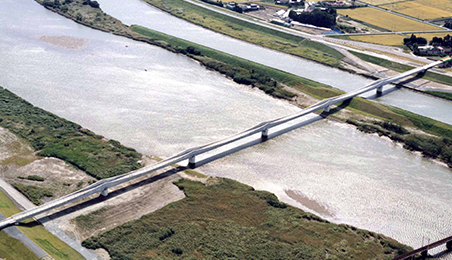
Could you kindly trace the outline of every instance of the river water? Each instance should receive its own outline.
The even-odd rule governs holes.
[[[347,92],[358,89],[371,82],[371,80],[309,61],[285,54],[260,47],[256,45],[237,40],[203,28],[163,12],[139,0],[129,0],[125,6],[122,0],[99,0],[101,8],[107,13],[129,25],[136,24],[206,46],[243,58],[319,82],[329,85]],[[447,123],[452,125],[452,117],[443,111],[452,111],[452,102],[442,100],[434,97],[428,96],[405,89],[401,89],[388,95],[376,99],[385,104],[394,106]],[[374,98],[374,93],[362,96]],[[394,89],[392,86],[385,89]]]
[[[256,90],[236,84],[215,72],[209,71],[191,60],[159,48],[84,27],[49,11],[30,0],[0,0],[0,85],[14,92],[35,105],[68,119],[107,137],[115,139],[144,153],[165,157],[185,149],[227,136],[259,122],[295,112],[300,109],[285,102],[271,98]],[[414,247],[421,246],[423,236],[432,240],[452,235],[452,209],[449,202],[452,197],[452,173],[448,168],[406,151],[386,139],[364,134],[345,124],[322,120],[200,167],[200,171],[217,176],[228,177],[275,193],[284,201],[338,223],[345,223],[385,234]]]

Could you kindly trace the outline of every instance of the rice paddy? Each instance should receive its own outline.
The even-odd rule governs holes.
[[[439,30],[440,28],[419,22],[403,17],[383,11],[374,8],[366,7],[367,8],[345,9],[339,9],[338,13],[342,15],[347,15],[351,18],[377,27],[385,29],[389,31],[418,31],[435,30]]]
[[[448,1],[446,5],[440,4],[434,4],[430,3],[438,1],[441,2],[441,0],[431,0],[427,2],[423,1],[410,1],[394,3],[382,5],[380,7],[413,17],[424,20],[436,19],[439,18],[448,17],[452,16],[452,10],[443,9],[443,7],[452,2]]]

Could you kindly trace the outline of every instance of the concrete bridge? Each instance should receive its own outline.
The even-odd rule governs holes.
[[[294,114],[261,123],[255,126],[229,137],[200,146],[191,148],[161,161],[155,164],[121,175],[101,180],[93,184],[75,192],[47,203],[22,212],[0,221],[0,229],[10,225],[18,224],[20,222],[61,206],[84,198],[93,194],[99,193],[103,196],[108,196],[108,189],[118,185],[132,180],[149,173],[183,161],[188,160],[191,167],[196,166],[196,156],[213,150],[256,134],[261,134],[262,139],[267,139],[270,129],[317,111],[322,110],[328,113],[332,105],[351,99],[356,96],[374,90],[381,95],[383,86],[411,75],[421,73],[435,66],[439,65],[452,59],[452,57],[447,57],[442,60],[402,73],[393,77],[378,80],[358,90],[335,97],[326,99],[319,102]]]
[[[425,259],[428,255],[428,250],[438,247],[442,245],[446,244],[446,247],[447,251],[452,251],[452,236],[446,238],[427,245],[404,254],[397,257],[392,260],[397,260],[412,259],[419,254],[421,254],[421,257]]]

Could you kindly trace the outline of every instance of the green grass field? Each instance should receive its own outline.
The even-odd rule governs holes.
[[[30,260],[38,260],[39,258],[29,249],[21,242],[20,241],[9,236],[3,231],[0,231],[0,258],[10,260],[21,260],[25,259]]]
[[[375,233],[349,226],[330,223],[314,215],[279,202],[275,195],[265,191],[256,191],[250,187],[228,179],[220,179],[219,184],[207,186],[201,183],[182,179],[175,184],[186,193],[187,198],[170,204],[155,212],[144,216],[137,220],[126,223],[100,235],[84,241],[82,245],[92,248],[104,248],[110,253],[112,260],[125,259],[267,259],[373,259],[391,259],[396,255],[408,251],[409,247],[400,244],[394,240]],[[91,221],[98,221],[94,215],[86,219],[89,226]]]

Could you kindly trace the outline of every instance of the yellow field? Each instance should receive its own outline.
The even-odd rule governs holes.
[[[404,0],[360,0],[363,2],[373,5],[380,5],[385,4],[399,2]]]
[[[339,14],[343,15],[347,15],[352,18],[370,24],[392,31],[416,31],[433,30],[437,30],[440,28],[418,22],[407,18],[402,17],[386,12],[371,8],[365,7],[367,8],[345,9],[341,9],[337,10]]]
[[[371,43],[394,46],[403,46],[403,39],[406,38],[402,36],[397,34],[391,34],[389,35],[366,35],[354,36],[350,36],[348,37],[352,40]]]
[[[440,37],[442,38],[448,34],[452,36],[452,33],[448,32],[450,33],[427,33],[415,34],[416,37],[422,37],[426,39],[427,39],[427,41],[433,40],[431,39],[434,37]]]
[[[450,0],[414,0],[416,3],[431,7],[437,8],[447,12],[452,13],[452,1]]]
[[[402,2],[390,4],[381,5],[380,7],[394,11],[417,18],[427,20],[439,18],[452,16],[452,11],[444,10],[442,5],[431,5],[430,1],[434,2],[434,0],[428,0],[428,4],[420,3],[424,1],[412,1]],[[442,0],[436,0],[437,2]],[[452,3],[450,0],[449,3]]]

